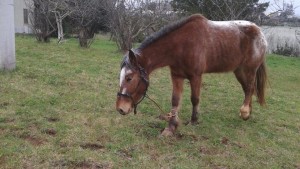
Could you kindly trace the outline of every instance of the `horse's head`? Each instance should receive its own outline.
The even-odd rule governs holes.
[[[131,50],[130,49],[128,53],[124,58],[124,60],[121,65],[120,80],[120,89],[118,93],[117,94],[116,109],[118,110],[120,114],[125,115],[129,113],[134,109],[136,112],[136,107],[142,100],[145,97],[149,83],[148,80],[148,76],[144,69],[140,65],[137,60],[135,53]]]

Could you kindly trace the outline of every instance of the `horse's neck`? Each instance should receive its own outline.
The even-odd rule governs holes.
[[[157,53],[157,51],[152,51],[148,49],[146,49],[141,52],[142,56],[139,61],[141,65],[147,72],[149,74],[153,71],[159,68],[164,67],[170,65],[170,63],[168,63],[169,59],[167,58],[168,56],[162,53]]]

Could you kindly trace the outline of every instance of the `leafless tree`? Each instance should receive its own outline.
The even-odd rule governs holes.
[[[32,29],[35,35],[37,40],[41,42],[48,42],[51,40],[49,39],[51,34],[56,31],[56,28],[53,21],[54,19],[54,15],[51,8],[51,0],[32,0],[32,2],[26,0],[26,4],[29,10],[29,15],[30,21],[32,24]]]
[[[64,39],[63,38],[64,34],[63,33],[63,19],[67,17],[71,12],[72,12],[70,7],[69,9],[69,3],[73,0],[34,0],[30,1],[26,0],[26,4],[29,9],[30,13],[30,17],[34,33],[36,36],[38,41],[49,42],[49,38],[52,33],[56,31],[57,31],[58,35],[58,42],[59,42]]]
[[[218,2],[218,0],[211,0],[210,3],[214,4],[210,6],[206,6],[203,8],[212,8],[210,9],[211,13],[211,17],[214,18],[216,18],[216,20],[229,20],[244,19],[245,16],[242,16],[248,8],[248,6],[244,4],[248,3],[247,2],[239,1],[224,1],[221,3]]]
[[[91,0],[87,1],[83,0],[32,0],[33,3],[27,2],[27,5],[30,10],[31,17],[33,25],[33,30],[36,36],[38,41],[48,42],[50,36],[53,32],[57,31],[58,35],[58,42],[62,41],[64,37],[63,28],[63,21],[67,16],[71,19],[74,24],[75,29],[77,29],[80,45],[80,46],[84,47],[88,47],[92,41],[95,32],[99,23],[103,17],[102,11],[100,6],[104,0]]]
[[[104,20],[104,15],[105,15],[102,4],[105,0],[88,0],[90,1],[82,0],[72,0],[72,4],[69,5],[70,8],[72,8],[72,12],[69,16],[74,23],[74,25],[76,28],[78,32],[79,42],[81,47],[89,47],[90,45],[93,41],[94,35],[102,21]]]
[[[50,0],[51,6],[51,12],[53,12],[55,16],[55,18],[57,29],[58,39],[58,43],[62,42],[64,39],[63,22],[63,20],[67,17],[73,12],[73,8],[70,8],[71,3],[72,5],[72,0]]]
[[[120,50],[127,50],[132,48],[132,44],[135,39],[140,35],[145,32],[149,30],[153,30],[155,31],[158,26],[163,24],[161,23],[170,21],[167,16],[171,10],[167,9],[167,5],[166,1],[160,0],[116,0],[112,0],[105,3],[105,9],[107,10],[108,18],[108,26],[112,34],[113,39],[115,40]]]
[[[201,13],[209,19],[214,20],[231,20],[244,19],[254,21],[256,21],[259,16],[265,11],[268,6],[268,2],[266,3],[260,3],[259,0],[172,0],[172,2],[171,3],[175,10],[184,14],[199,13]]]
[[[294,14],[294,10],[300,6],[294,6],[294,4],[292,0],[288,1],[288,2],[285,0],[275,0],[270,4],[270,8],[271,14],[274,13],[278,13],[287,12],[289,16]]]
[[[299,8],[300,6],[295,6],[293,0],[285,1],[287,0],[275,0],[270,3],[268,16],[271,17],[276,18],[280,20],[280,22],[285,22],[283,21],[289,18],[289,17],[294,15],[295,13],[294,14],[295,9]]]

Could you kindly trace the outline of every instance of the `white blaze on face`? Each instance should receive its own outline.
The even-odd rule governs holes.
[[[122,83],[125,79],[126,74],[125,76],[126,70],[126,69],[124,66],[121,70],[120,75],[120,88],[122,84]]]
[[[125,78],[127,75],[132,73],[132,70],[128,69],[125,67],[124,66],[121,70],[120,75],[120,88],[122,85],[123,81],[125,81]],[[121,94],[122,92],[122,94],[126,94],[127,88],[124,87],[122,90]]]

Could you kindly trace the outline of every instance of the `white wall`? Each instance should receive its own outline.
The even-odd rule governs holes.
[[[300,32],[300,27],[296,27],[280,26],[263,26],[261,28],[268,42],[268,52],[271,53],[272,53],[272,51],[277,49],[278,46],[283,47],[284,47],[286,43],[287,43],[289,47],[294,47],[292,48],[300,50],[300,42],[296,37],[296,32]]]
[[[32,31],[29,24],[24,24],[24,14],[23,9],[27,9],[28,7],[26,5],[25,1],[28,3],[29,2],[28,0],[14,0],[14,6],[15,12],[14,10],[15,20],[14,18],[15,26],[15,33],[32,33]],[[30,20],[28,17],[28,21],[30,24]]]
[[[0,70],[11,70],[15,68],[15,46],[14,17],[14,1],[12,0],[0,0]]]

